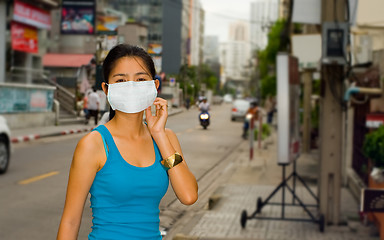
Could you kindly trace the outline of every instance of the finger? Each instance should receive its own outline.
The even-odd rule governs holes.
[[[156,109],[156,116],[159,116],[160,106],[160,104],[159,103],[155,103]]]

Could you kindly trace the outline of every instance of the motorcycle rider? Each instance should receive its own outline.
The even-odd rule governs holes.
[[[207,99],[208,98],[204,97],[203,98],[199,105],[199,110],[202,112],[207,112],[207,114],[210,109],[210,106],[208,102],[207,103]]]
[[[209,126],[210,120],[210,115],[208,111],[210,110],[210,106],[208,102],[207,103],[207,98],[205,97],[203,97],[201,103],[200,101],[199,108],[200,112],[199,117],[200,121],[203,121],[200,119],[200,115],[204,113],[208,114],[208,119],[206,120]]]
[[[253,121],[257,122],[259,113],[258,103],[255,99],[255,101],[252,101],[250,107],[247,111],[246,116],[249,114],[251,114],[253,118],[252,117]],[[245,139],[247,138],[248,131],[250,124],[251,119],[247,119],[247,116],[244,120],[243,131],[242,137]]]

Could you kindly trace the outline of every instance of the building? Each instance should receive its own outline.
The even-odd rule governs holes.
[[[190,44],[190,50],[188,58],[188,65],[192,65],[197,66],[201,64],[203,60],[202,49],[203,49],[204,19],[204,12],[201,7],[201,4],[199,0],[190,0],[189,3],[190,14],[189,15],[189,36],[188,36]]]
[[[162,71],[168,74],[177,74],[182,64],[186,61],[188,62],[190,57],[195,61],[199,55],[191,52],[199,51],[198,39],[189,37],[199,29],[198,27],[202,21],[199,16],[200,14],[201,5],[199,1],[185,0],[179,0],[175,1],[169,0],[144,0],[140,1],[126,0],[112,0],[107,2],[110,7],[125,13],[129,22],[137,22],[148,26],[148,44],[157,48],[157,52],[152,54],[156,61],[161,64],[157,71]],[[201,35],[192,35],[198,38]]]
[[[221,84],[231,84],[235,85],[238,91],[242,92],[249,81],[250,73],[250,63],[251,51],[249,37],[249,25],[244,22],[235,22],[230,25],[229,34],[229,41],[221,44],[220,47],[220,63],[222,67],[221,78]]]
[[[53,125],[55,121],[55,114],[53,111],[55,87],[47,85],[44,69],[43,71],[42,58],[47,51],[48,37],[52,27],[51,11],[59,7],[59,1],[26,0],[4,1],[0,1],[0,26],[2,33],[0,36],[0,114],[4,115],[7,120],[11,128],[18,128],[34,126],[38,126]]]
[[[250,28],[252,49],[264,49],[267,45],[268,41],[267,36],[270,28],[273,24],[278,18],[279,10],[278,0],[256,0],[251,3],[251,23]]]
[[[219,62],[219,40],[218,36],[205,36],[204,41],[204,63],[215,62]]]

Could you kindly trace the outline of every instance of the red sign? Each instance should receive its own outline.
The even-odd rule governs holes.
[[[38,51],[38,42],[37,29],[26,25],[14,22],[12,22],[11,25],[11,33],[12,49],[14,50],[33,53],[37,53]]]
[[[366,117],[366,127],[369,128],[378,128],[382,125],[384,125],[384,114],[367,114]]]
[[[33,6],[25,3],[18,0],[14,0],[14,7],[13,20],[22,23],[44,29],[50,29],[51,27],[51,18],[49,12],[43,10]]]

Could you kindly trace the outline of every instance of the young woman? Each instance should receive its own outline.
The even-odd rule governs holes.
[[[104,81],[102,87],[107,97],[112,109],[109,122],[99,126],[80,140],[75,150],[70,170],[65,204],[57,238],[60,240],[77,239],[84,205],[89,191],[91,195],[91,205],[93,216],[93,224],[89,239],[161,239],[159,228],[159,203],[166,192],[170,181],[176,195],[183,204],[189,205],[194,203],[198,197],[198,188],[196,180],[185,162],[178,139],[173,131],[165,128],[168,115],[167,110],[167,101],[156,97],[159,84],[158,80],[154,80],[155,72],[154,64],[150,56],[141,48],[125,44],[121,44],[114,47],[104,60],[103,69]],[[156,113],[152,116],[151,109],[153,103],[156,107]],[[145,111],[145,123],[143,117]]]

